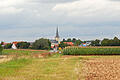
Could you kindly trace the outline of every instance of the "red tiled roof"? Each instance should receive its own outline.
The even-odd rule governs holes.
[[[67,44],[71,46],[74,46],[74,43],[72,42],[65,42],[63,43]]]

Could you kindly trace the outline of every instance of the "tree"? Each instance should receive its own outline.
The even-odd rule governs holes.
[[[4,47],[4,49],[9,49],[13,46],[12,45],[10,42],[8,45],[7,43]]]
[[[102,40],[101,45],[104,46],[109,46],[110,45],[109,41],[111,40],[105,38],[105,39]]]
[[[64,48],[68,46],[70,45],[68,45],[63,42],[62,41],[59,45],[59,47]]]
[[[67,42],[72,42],[71,38],[69,38],[68,37]]]
[[[72,41],[74,44],[76,42],[76,38],[73,38]]]
[[[2,53],[3,47],[0,45],[0,56]]]
[[[30,45],[30,43],[26,42],[19,42],[21,43],[17,43],[16,47],[20,49],[28,49]]]
[[[4,42],[2,40],[1,45],[4,45]]]
[[[91,45],[94,46],[100,46],[100,40],[96,39],[96,40],[91,42]]]
[[[50,49],[51,45],[51,42],[47,39],[42,38],[40,39],[35,41],[32,46],[33,49],[40,49],[45,50],[46,49]]]
[[[63,38],[63,42],[66,42],[65,38],[64,40]]]
[[[119,46],[120,44],[120,40],[116,37],[114,37],[113,42],[113,46]]]
[[[79,40],[76,40],[74,44],[75,46],[79,46],[82,42],[82,41],[78,39]]]

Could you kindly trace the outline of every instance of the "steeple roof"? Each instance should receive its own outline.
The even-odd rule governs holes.
[[[59,35],[58,28],[57,26],[56,33],[56,38],[59,38]]]

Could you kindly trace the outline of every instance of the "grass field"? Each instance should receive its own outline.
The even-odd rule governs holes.
[[[14,58],[13,60],[6,62],[0,64],[0,80],[118,80],[120,79],[119,75],[120,71],[119,66],[120,68],[120,56],[65,56],[57,54],[53,54],[53,55],[49,57],[49,56],[45,58],[44,57],[38,58],[28,57],[30,58],[21,57],[23,58]],[[5,53],[9,52],[9,56],[11,53],[12,55],[17,53],[25,53],[25,56],[28,51],[31,55],[38,54],[49,52],[47,51],[37,51],[19,50],[4,50]],[[105,78],[104,76],[105,74]],[[111,76],[112,75],[114,76]]]

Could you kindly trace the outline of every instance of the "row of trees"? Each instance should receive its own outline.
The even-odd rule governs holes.
[[[51,43],[48,39],[44,39],[42,38],[37,40],[32,44],[31,44],[28,42],[20,42],[16,44],[16,47],[19,49],[42,49],[42,50],[46,49],[50,49],[51,47]],[[8,43],[10,44],[6,44],[4,47],[4,49],[8,49],[12,48],[12,43]],[[3,45],[3,42],[1,42],[1,45]]]
[[[73,38],[74,39],[69,38],[67,39],[63,39],[59,45],[59,47],[64,48],[68,46],[70,46],[70,45],[63,43],[66,42],[71,42],[76,46],[80,45],[80,44],[84,42],[79,39]]]
[[[91,42],[91,45],[94,46],[120,46],[120,40],[116,37],[113,38],[115,39],[108,39],[106,38],[101,41],[101,40],[96,39],[96,40]]]

